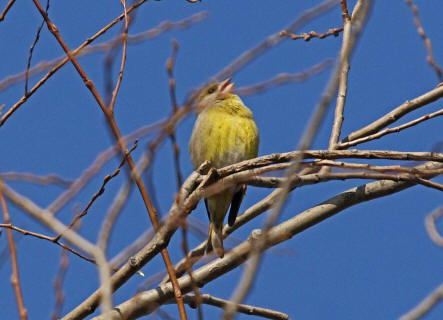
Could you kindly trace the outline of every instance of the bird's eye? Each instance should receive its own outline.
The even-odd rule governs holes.
[[[215,92],[216,88],[214,87],[210,87],[207,91],[208,94],[211,94]]]

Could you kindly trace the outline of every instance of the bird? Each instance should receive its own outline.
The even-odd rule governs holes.
[[[212,167],[216,169],[256,157],[258,153],[259,136],[257,127],[250,109],[246,107],[238,95],[233,94],[234,84],[230,78],[223,81],[211,83],[205,86],[197,97],[195,107],[197,116],[194,124],[189,142],[188,149],[192,165],[196,170],[204,161],[209,161]],[[230,187],[204,200],[209,220],[209,225],[206,252],[213,248],[218,257],[223,258],[224,252],[222,233],[223,222],[229,207],[228,225],[233,226],[246,190],[246,185],[242,184]]]

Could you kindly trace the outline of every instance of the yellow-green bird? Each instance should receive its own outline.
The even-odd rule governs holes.
[[[213,168],[219,168],[252,158],[257,157],[259,137],[258,131],[251,112],[237,95],[233,94],[234,83],[230,83],[230,78],[223,81],[207,85],[201,92],[196,101],[196,109],[197,117],[189,143],[189,151],[192,164],[196,170],[204,161],[210,161]],[[205,200],[206,208],[210,222],[208,233],[207,250],[211,247],[221,259],[224,255],[222,229],[224,218],[230,205],[228,221],[230,226],[234,223],[246,189],[246,185],[238,185],[227,189]]]

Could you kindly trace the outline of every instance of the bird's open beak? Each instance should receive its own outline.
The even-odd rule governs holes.
[[[223,94],[230,94],[234,91],[233,90],[235,83],[230,83],[230,82],[232,78],[227,78],[227,79],[221,82],[220,85],[220,92]]]

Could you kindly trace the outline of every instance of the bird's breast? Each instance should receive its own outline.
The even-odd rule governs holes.
[[[258,134],[256,126],[252,118],[229,114],[225,112],[212,111],[207,111],[199,115],[194,126],[189,145],[189,149],[193,166],[196,168],[202,163],[207,160],[211,161],[213,167],[218,168],[255,157],[257,155],[258,143]]]

